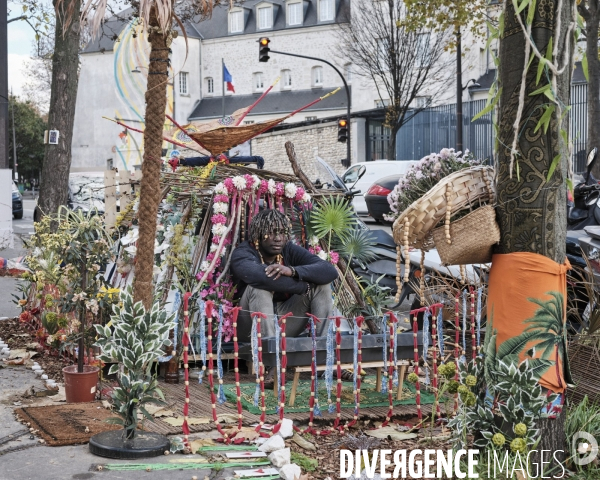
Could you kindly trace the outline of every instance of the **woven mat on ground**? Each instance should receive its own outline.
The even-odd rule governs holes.
[[[375,391],[375,377],[368,377],[361,382],[360,408],[389,406],[388,394]],[[288,407],[291,383],[286,383],[286,403],[285,412],[309,412],[310,386],[310,380],[299,380],[294,407]],[[243,408],[253,414],[261,414],[260,407],[254,406],[254,395],[256,387],[256,383],[244,383],[240,385],[241,391],[241,400]],[[354,399],[352,381],[342,383],[341,408],[354,408],[355,404]],[[403,386],[403,393],[401,401],[394,400],[394,405],[416,405],[415,386],[406,382]],[[328,406],[326,386],[324,381],[320,380],[318,385],[319,389],[318,399],[321,410],[326,411]],[[272,414],[276,413],[277,400],[271,391],[265,393],[266,414]],[[235,384],[228,384],[223,386],[225,395],[228,401],[235,404],[237,396]],[[421,389],[421,404],[433,404],[435,396]],[[331,396],[332,402],[335,406],[336,395],[335,394],[336,384],[334,379]],[[396,398],[397,388],[394,388],[393,398]]]
[[[46,442],[49,446],[60,446],[87,443],[92,435],[106,431],[118,429],[123,427],[106,423],[105,420],[110,417],[115,417],[115,414],[106,409],[98,402],[86,403],[54,405],[35,407],[24,407],[15,409],[14,413],[23,420],[29,423]],[[85,432],[86,428],[90,429],[88,433]]]

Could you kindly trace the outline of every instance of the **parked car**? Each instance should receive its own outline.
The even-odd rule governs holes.
[[[13,180],[12,187],[12,211],[14,219],[23,219],[23,199],[21,194],[17,186]]]
[[[355,210],[358,215],[368,215],[368,210],[364,195],[365,195],[368,188],[380,179],[386,176],[394,174],[401,175],[405,174],[409,167],[417,162],[414,161],[398,161],[379,160],[375,161],[363,162],[351,165],[342,176],[343,181],[349,189],[361,190],[360,193],[355,195],[353,201],[353,205]],[[362,165],[366,168],[365,174],[360,178],[358,178]]]
[[[365,195],[365,199],[368,210],[368,214],[374,219],[379,222],[385,221],[384,216],[385,214],[389,214],[391,210],[387,198],[388,195],[393,189],[403,175],[396,174],[384,177],[375,182],[368,190]]]

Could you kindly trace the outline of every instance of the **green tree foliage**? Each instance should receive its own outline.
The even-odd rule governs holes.
[[[16,144],[17,164],[17,171],[21,179],[38,178],[41,170],[44,157],[44,131],[47,127],[46,119],[42,118],[34,105],[29,101],[21,101],[18,97],[10,96],[9,103],[9,164],[12,169],[14,162],[13,135],[13,111],[14,113],[14,124]]]
[[[413,28],[426,28],[433,31],[442,31],[463,29],[471,32],[474,36],[483,37],[486,33],[486,22],[489,18],[490,0],[404,0],[407,10],[406,25]]]

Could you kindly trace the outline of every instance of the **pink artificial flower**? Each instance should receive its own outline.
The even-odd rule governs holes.
[[[260,195],[265,194],[268,190],[268,184],[267,180],[262,179],[261,182],[258,192]]]
[[[216,214],[212,216],[211,221],[214,224],[224,224],[227,222],[227,218],[222,214]]]
[[[339,255],[337,252],[333,251],[331,251],[329,255],[330,259],[330,262],[333,264],[337,264],[339,260]]]
[[[208,295],[208,291],[205,289],[204,288],[201,292],[201,295],[203,299],[207,297]]]
[[[215,263],[215,268],[219,267],[221,263],[221,258],[223,257],[218,257]]]
[[[301,187],[297,187],[296,194],[294,200],[297,202],[301,201],[305,193],[305,190]]]
[[[213,198],[213,202],[216,203],[229,203],[230,198],[226,195],[222,194],[221,195],[217,195]]]
[[[212,252],[207,255],[206,260],[210,263],[214,259],[215,255],[215,254],[216,253]]]
[[[219,291],[217,295],[219,299],[222,299],[223,297],[223,292],[221,291]]]
[[[213,244],[217,244],[218,245],[220,243],[221,237],[217,236],[213,236],[212,241]]]
[[[283,183],[279,182],[276,185],[275,189],[276,191],[276,196],[283,196],[285,192],[285,187]]]
[[[253,190],[254,180],[250,174],[245,174],[244,177],[246,181],[246,189],[248,190]]]
[[[234,187],[233,181],[231,177],[227,177],[223,182],[225,186],[230,194],[235,190],[235,185]]]
[[[202,276],[202,274],[201,273],[197,273],[195,276],[196,280],[199,281],[201,280]]]

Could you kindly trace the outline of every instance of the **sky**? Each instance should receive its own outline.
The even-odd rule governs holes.
[[[31,56],[35,34],[29,25],[23,21],[16,21],[8,24],[8,72],[9,90],[12,88],[14,94],[19,96],[22,92],[22,87],[25,82],[25,76],[23,68],[26,63]],[[8,3],[9,15],[9,19],[20,16],[22,12],[21,6],[9,0]]]

